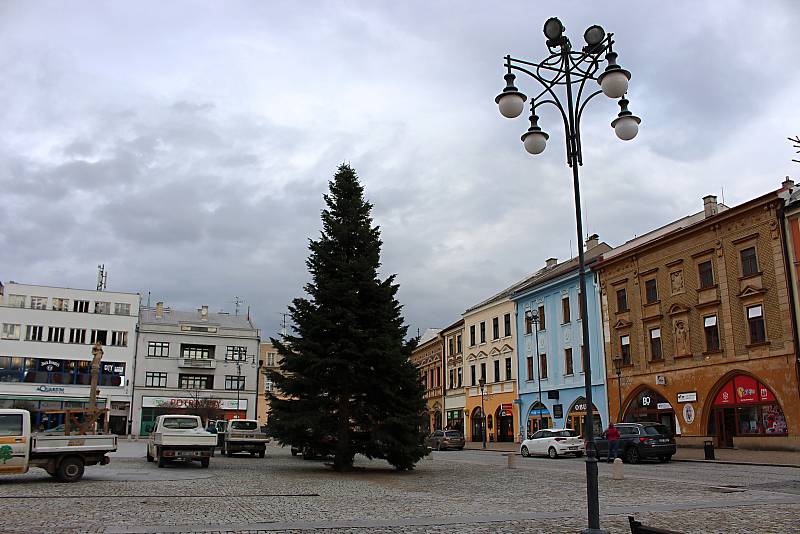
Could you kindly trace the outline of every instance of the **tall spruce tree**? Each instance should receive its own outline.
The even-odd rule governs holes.
[[[393,275],[382,281],[379,276],[381,242],[379,228],[372,225],[371,204],[366,201],[356,173],[349,165],[342,164],[329,184],[330,191],[324,198],[327,208],[322,211],[323,230],[318,240],[310,240],[310,255],[306,262],[312,280],[304,288],[309,298],[295,298],[289,309],[293,324],[292,332],[272,341],[282,358],[280,370],[269,374],[277,391],[269,395],[270,407],[269,428],[280,443],[335,454],[334,468],[341,471],[351,469],[356,454],[385,459],[399,470],[410,469],[426,454],[420,424],[425,405],[418,372],[409,359],[413,342],[404,341],[407,331],[396,296],[398,288]]]

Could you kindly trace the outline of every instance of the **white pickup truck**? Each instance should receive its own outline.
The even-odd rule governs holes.
[[[31,433],[30,413],[26,410],[16,409],[0,409],[0,474],[22,474],[27,472],[31,466],[44,469],[52,476],[63,482],[75,482],[81,479],[86,465],[108,464],[110,460],[106,454],[117,450],[117,436],[112,434],[100,435],[55,435]]]
[[[165,467],[168,462],[174,460],[200,461],[202,468],[207,468],[217,442],[217,436],[204,430],[200,417],[195,415],[162,415],[157,417],[148,441],[147,456],[147,462],[158,461],[158,467]]]
[[[222,448],[222,453],[230,457],[234,453],[243,451],[248,452],[254,457],[257,453],[261,459],[265,457],[266,445],[270,440],[265,433],[260,430],[260,425],[257,420],[241,419],[234,419],[229,422],[224,433]]]

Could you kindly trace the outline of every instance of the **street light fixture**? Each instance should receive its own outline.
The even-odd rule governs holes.
[[[485,389],[486,382],[484,378],[479,378],[479,384],[481,395],[481,409],[482,423],[481,421],[482,429],[482,448],[486,449],[487,434],[486,417],[484,405],[484,401]]]
[[[495,100],[503,117],[516,118],[522,113],[527,97],[514,86],[515,77],[512,70],[526,74],[541,85],[542,90],[531,98],[531,126],[522,138],[525,149],[532,154],[543,153],[548,137],[538,125],[537,107],[549,103],[558,109],[563,121],[566,145],[567,164],[572,169],[579,265],[580,303],[582,311],[588,309],[586,299],[585,263],[579,180],[579,166],[583,165],[580,129],[581,117],[588,102],[600,93],[615,99],[619,98],[620,112],[611,124],[620,140],[630,140],[636,136],[641,119],[629,111],[626,95],[631,74],[617,63],[617,53],[613,51],[613,34],[606,34],[602,27],[594,25],[588,28],[583,36],[587,44],[581,51],[574,50],[559,19],[551,18],[546,21],[544,28],[549,55],[538,63],[513,58],[509,55],[505,56],[506,88]],[[585,390],[588,416],[585,423],[587,498],[588,529],[583,530],[585,534],[606,533],[600,530],[597,463],[593,424],[592,380],[588,320],[582,320],[582,326]],[[600,88],[585,97],[584,92],[589,79],[599,84]],[[607,63],[603,72],[599,73],[603,54]],[[563,88],[565,104],[559,95]]]
[[[236,365],[237,377],[237,382],[236,386],[237,396],[237,402],[236,407],[237,413],[240,412],[240,394],[244,384],[243,384],[241,379],[242,375],[242,366],[249,364],[251,368],[256,369],[256,355],[249,355],[238,353],[236,353],[232,356],[236,359],[227,360],[224,363],[226,368],[231,364]],[[256,395],[259,393],[256,390]],[[256,379],[256,386],[257,384],[257,377]]]
[[[539,318],[538,313],[530,309],[525,312],[526,317],[530,322],[534,330],[535,338],[535,347],[537,371],[538,392],[539,412],[539,421],[538,430],[542,430],[543,422],[542,406],[541,373],[541,360],[539,354],[538,332]]]
[[[617,422],[622,422],[622,405],[621,382],[621,376],[622,358],[614,358],[613,363],[617,379],[618,389],[618,413]]]

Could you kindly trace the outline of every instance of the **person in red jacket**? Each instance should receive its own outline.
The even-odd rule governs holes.
[[[619,443],[620,435],[619,431],[616,429],[613,423],[609,423],[609,426],[606,432],[606,437],[608,441],[608,457],[607,459],[608,463],[612,463],[618,454]]]

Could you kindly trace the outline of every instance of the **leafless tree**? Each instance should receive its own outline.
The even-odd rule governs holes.
[[[787,138],[789,141],[793,143],[793,148],[797,149],[797,153],[800,154],[800,136],[795,136],[795,138],[791,138],[791,137]],[[794,159],[792,161],[800,164],[800,160]]]

